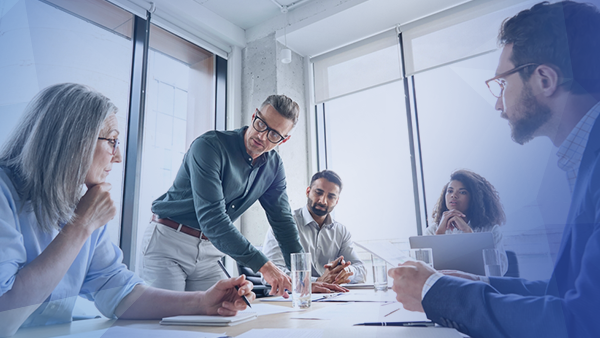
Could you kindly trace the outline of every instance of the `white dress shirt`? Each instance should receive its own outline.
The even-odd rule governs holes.
[[[300,241],[305,251],[312,253],[312,280],[314,281],[325,272],[324,265],[343,255],[345,260],[352,263],[348,268],[353,274],[350,278],[350,283],[363,283],[366,279],[366,269],[353,248],[353,244],[350,233],[345,226],[332,219],[331,215],[327,216],[321,228],[319,226],[310,213],[306,205],[294,211],[293,215],[299,232]],[[266,235],[262,250],[269,260],[271,261],[283,271],[288,274],[291,273],[286,266],[282,253],[271,229],[270,228]]]

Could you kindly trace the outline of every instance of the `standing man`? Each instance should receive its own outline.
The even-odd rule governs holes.
[[[495,77],[486,81],[497,98],[496,108],[510,124],[513,140],[522,145],[535,137],[546,136],[558,147],[559,166],[566,171],[573,190],[571,205],[560,248],[551,278],[544,281],[530,281],[514,278],[487,278],[459,272],[440,273],[420,263],[406,263],[389,271],[389,275],[395,279],[393,289],[397,294],[397,298],[407,309],[424,311],[431,320],[442,325],[454,327],[460,331],[474,337],[599,337],[600,323],[597,318],[600,301],[600,197],[600,122],[597,118],[600,110],[600,12],[593,5],[565,1],[551,4],[540,3],[504,22],[499,37],[503,49]]]
[[[216,262],[226,254],[255,271],[260,271],[272,287],[271,294],[287,296],[285,289],[291,290],[290,278],[272,263],[235,228],[233,222],[258,199],[264,209],[277,240],[281,243],[285,261],[288,266],[290,254],[302,251],[286,191],[286,178],[282,161],[274,147],[288,141],[292,130],[298,120],[299,105],[284,95],[270,95],[252,116],[251,126],[232,131],[210,131],[197,138],[190,146],[171,188],[163,195],[153,202],[152,209],[155,229],[144,253],[144,278],[154,286],[174,290],[205,290],[221,279],[226,278]]]
[[[323,283],[341,284],[346,283],[364,283],[366,275],[366,269],[354,250],[350,233],[344,225],[333,220],[330,214],[338,203],[342,187],[342,180],[336,173],[330,170],[324,170],[313,175],[310,185],[306,190],[307,204],[303,207],[294,211],[294,216],[304,251],[312,253],[312,264],[313,292],[330,292],[329,288],[324,288]],[[282,253],[273,232],[269,230],[266,236],[263,251],[269,260],[273,262],[282,270],[289,274],[290,272],[286,267]]]

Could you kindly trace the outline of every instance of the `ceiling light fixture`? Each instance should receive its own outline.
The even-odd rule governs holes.
[[[285,16],[286,22],[284,28],[284,38],[285,42],[284,44],[285,48],[281,50],[280,54],[280,58],[281,62],[287,64],[292,61],[292,51],[288,48],[287,43],[287,34],[286,29],[289,24],[287,16],[287,13],[294,8],[311,0],[299,0],[292,3],[288,5],[282,5],[276,0],[272,0],[273,3],[278,6],[280,10]]]

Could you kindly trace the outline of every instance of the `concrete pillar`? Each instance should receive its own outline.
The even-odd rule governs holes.
[[[287,178],[287,191],[292,211],[306,204],[305,190],[308,184],[309,175],[308,170],[308,158],[307,123],[309,110],[305,103],[305,96],[304,69],[305,65],[304,58],[296,53],[292,53],[292,63],[284,64],[279,60],[280,50],[286,47],[276,41],[275,32],[263,38],[248,42],[242,53],[242,112],[241,120],[243,125],[249,125],[252,114],[269,95],[276,94],[286,94],[300,105],[300,114],[298,122],[289,141],[276,148],[283,160]],[[241,218],[241,233],[256,246],[262,246],[266,232],[270,227],[263,209],[257,201]]]

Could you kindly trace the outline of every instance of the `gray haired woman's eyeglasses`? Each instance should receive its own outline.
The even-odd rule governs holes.
[[[120,143],[118,139],[119,138],[106,138],[98,137],[99,140],[104,140],[108,141],[109,145],[111,145],[113,149],[112,150],[112,155],[114,156],[116,153],[116,151]]]

